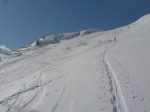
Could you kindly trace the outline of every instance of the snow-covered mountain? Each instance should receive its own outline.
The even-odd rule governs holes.
[[[9,50],[5,45],[0,45],[0,56],[10,54],[11,52],[10,48]]]
[[[21,53],[21,55],[14,55],[13,53],[0,63],[0,112],[149,112],[150,108],[150,75],[150,62],[150,15],[146,15],[135,22],[129,25],[109,31],[86,30],[84,31],[72,33],[67,33],[42,37],[26,47],[18,50],[16,53]]]
[[[28,46],[34,47],[32,46],[44,46],[45,45],[58,43],[63,40],[67,40],[77,37],[81,36],[79,37],[81,37],[92,33],[100,31],[101,30],[94,29],[90,29],[88,30],[84,30],[80,32],[69,33],[55,34],[57,35],[44,36],[40,38]]]

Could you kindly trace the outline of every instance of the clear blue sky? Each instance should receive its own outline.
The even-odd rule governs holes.
[[[79,31],[83,29],[96,28],[102,29],[106,30],[111,29],[128,24],[136,20],[140,17],[150,12],[150,0],[0,0],[0,44],[4,44],[10,48],[15,49],[23,46],[31,42],[36,39],[40,36],[59,33],[66,32],[70,32]]]

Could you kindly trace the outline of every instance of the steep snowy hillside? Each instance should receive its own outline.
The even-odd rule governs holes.
[[[149,77],[150,69],[150,30],[150,15],[146,15],[134,23],[124,27],[109,31],[86,30],[84,31],[72,33],[67,33],[42,37],[36,41],[24,48],[20,49],[1,62],[0,63],[0,112],[149,112],[150,108],[150,75]],[[13,55],[18,54],[20,55]]]

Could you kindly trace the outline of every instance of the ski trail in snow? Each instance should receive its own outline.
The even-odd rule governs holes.
[[[40,86],[37,85],[41,85],[42,81],[41,82],[40,78],[39,76],[37,84],[34,86],[30,87],[26,89],[24,85],[24,87],[23,90],[18,91],[20,92],[15,93],[12,95],[8,97],[3,100],[0,101],[0,105],[5,107],[6,109],[7,107],[7,111],[5,112],[20,112],[24,111],[26,107],[38,97],[40,93],[42,88],[44,87]],[[30,99],[26,99],[26,94],[28,94],[28,92],[33,92],[29,94],[32,96],[30,97],[28,98]]]
[[[65,87],[64,87],[61,94],[60,95],[56,103],[52,109],[51,112],[55,112],[55,111],[58,107],[63,96],[65,91]]]
[[[118,80],[109,62],[106,60],[107,65],[112,75],[112,78],[114,82],[116,89],[117,87],[116,91],[116,95],[120,98],[118,98],[119,102],[119,104],[121,112],[129,112],[129,111],[126,104],[122,91]]]
[[[15,93],[10,96],[7,97],[0,101],[0,105],[6,107],[7,109],[7,111],[5,112],[20,112],[24,111],[27,106],[33,102],[36,98],[39,99],[39,94],[43,91],[41,91],[44,87],[45,86],[46,86],[54,81],[58,80],[66,76],[67,75],[62,75],[60,76],[59,76],[50,80],[49,80],[45,82],[44,83],[41,79],[41,76],[39,76],[38,80],[37,78],[37,83],[34,80],[33,84],[35,82],[35,84],[30,87],[25,88],[25,87],[21,90]],[[60,101],[64,93],[65,88],[64,88],[61,95],[56,104],[52,110],[52,112],[54,112],[59,104]],[[32,92],[29,94],[33,94],[31,98],[27,99],[26,98],[24,95],[29,93],[28,92]]]
[[[102,61],[104,65],[105,71],[107,75],[109,81],[109,85],[110,87],[109,91],[112,96],[111,95],[111,100],[112,108],[113,106],[112,112],[118,112],[117,103],[116,99],[117,101],[116,97],[117,97],[115,92],[116,88],[115,88],[113,80],[111,74],[111,72],[108,67],[106,61],[105,63],[105,59],[106,49],[105,50],[103,53],[103,60]]]
[[[106,54],[109,48],[109,44],[110,46],[109,42],[105,49],[103,53],[103,59],[102,61],[104,65],[107,76],[108,76],[110,88],[109,91],[110,92],[112,96],[111,99],[111,103],[113,107],[112,112],[129,112],[124,98],[119,82],[109,62],[106,57]]]

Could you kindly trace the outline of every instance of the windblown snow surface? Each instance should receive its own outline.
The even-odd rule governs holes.
[[[149,112],[150,110],[150,15],[146,15],[137,21],[129,25],[114,30],[108,31],[87,30],[73,33],[67,33],[50,36],[42,37],[36,41],[24,48],[22,48],[8,56],[0,63],[0,112]]]

